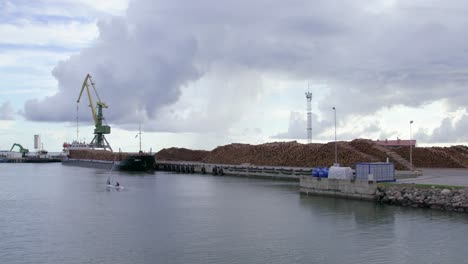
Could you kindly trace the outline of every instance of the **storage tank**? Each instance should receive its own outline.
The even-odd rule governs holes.
[[[328,178],[328,174],[329,174],[328,168],[321,168],[319,172],[319,177],[324,178]]]
[[[315,177],[319,177],[319,169],[317,168],[313,168],[312,171],[312,176]]]
[[[353,174],[353,170],[349,167],[339,167],[333,166],[329,168],[328,173],[328,178],[331,179],[352,179]]]
[[[34,148],[36,149],[40,149],[41,147],[41,142],[40,135],[34,135]]]

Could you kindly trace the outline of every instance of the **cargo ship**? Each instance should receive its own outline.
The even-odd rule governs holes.
[[[111,147],[104,135],[111,134],[111,127],[105,121],[103,113],[103,109],[108,108],[108,105],[102,101],[97,92],[97,90],[90,74],[87,74],[83,82],[78,98],[76,102],[79,103],[85,90],[88,95],[89,105],[94,123],[95,127],[93,140],[89,143],[74,141],[70,144],[65,142],[63,145],[63,150],[66,156],[61,163],[65,165],[74,165],[88,167],[123,170],[130,171],[150,171],[156,168],[155,156],[150,153],[145,153],[141,151],[141,126],[140,129],[140,151],[136,153],[113,152]],[[98,101],[94,104],[92,90]],[[77,132],[78,130],[78,121],[77,123]]]
[[[62,160],[62,164],[105,169],[112,169],[126,171],[151,171],[155,170],[156,166],[155,156],[151,153],[146,153],[141,151],[137,153],[118,152],[114,152],[107,150],[95,148],[95,146],[81,142],[74,141],[73,143],[63,143],[64,158]]]
[[[117,165],[118,170],[129,171],[152,171],[156,169],[156,162],[155,157],[156,156],[141,152],[137,154],[131,154],[129,155]]]

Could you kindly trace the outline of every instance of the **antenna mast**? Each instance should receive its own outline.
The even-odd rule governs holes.
[[[309,91],[305,93],[307,101],[307,134],[308,144],[312,143],[312,116],[311,109],[312,93]]]

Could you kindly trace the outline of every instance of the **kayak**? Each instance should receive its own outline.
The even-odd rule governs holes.
[[[122,186],[117,186],[108,184],[107,187],[110,188],[117,189],[120,190],[125,188]]]

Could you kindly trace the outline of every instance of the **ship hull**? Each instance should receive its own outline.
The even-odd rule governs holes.
[[[156,166],[155,158],[153,155],[145,154],[139,154],[137,155],[131,155],[126,158],[120,162],[118,166],[119,170],[128,171],[150,171],[155,170]]]
[[[67,158],[62,160],[62,164],[65,165],[85,167],[103,169],[111,170],[114,167],[115,170],[128,171],[151,171],[155,170],[156,166],[154,155],[140,154],[138,155],[130,155],[121,161],[116,161],[116,162],[104,160],[86,159],[79,159]]]
[[[100,160],[80,159],[72,159],[69,158],[61,160],[63,165],[71,166],[75,166],[91,168],[104,169],[111,170],[114,165],[115,164],[111,161]]]

